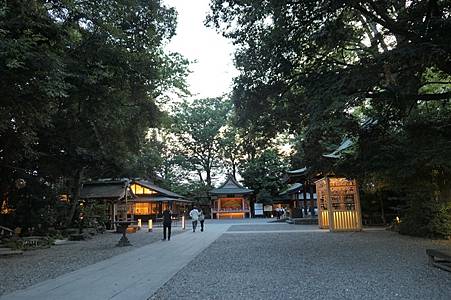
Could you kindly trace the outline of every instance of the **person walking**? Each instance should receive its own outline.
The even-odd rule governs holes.
[[[199,218],[199,214],[200,214],[196,207],[193,207],[189,214],[192,219],[192,224],[193,232],[195,232],[197,225],[198,220]]]
[[[199,216],[199,220],[201,227],[201,232],[205,231],[204,230],[204,225],[205,215],[204,215],[202,210],[200,210]]]
[[[166,240],[166,238],[167,236],[167,240],[170,241],[171,235],[172,216],[172,212],[168,209],[165,209],[163,212],[163,239],[161,240]]]

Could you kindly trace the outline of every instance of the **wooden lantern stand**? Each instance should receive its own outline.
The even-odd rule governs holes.
[[[358,187],[356,180],[351,180],[340,177],[331,177],[327,176],[315,182],[318,202],[318,218],[320,228],[326,229],[327,228],[331,231],[361,231],[362,229],[361,208]]]

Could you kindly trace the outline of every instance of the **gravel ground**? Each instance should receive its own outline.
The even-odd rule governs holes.
[[[126,234],[133,246],[127,247],[115,247],[116,243],[120,240],[121,234],[115,233],[109,233],[99,234],[88,240],[84,241],[71,242],[61,245],[56,245],[46,249],[39,249],[25,252],[22,256],[0,257],[0,296],[7,293],[30,286],[44,280],[55,278],[60,275],[70,272],[111,257],[146,245],[159,240],[162,238],[162,228],[155,228],[153,232],[149,232],[145,228],[133,234]],[[172,228],[172,234],[175,235],[182,232],[180,228]]]
[[[290,230],[319,230],[318,225],[300,225],[281,223],[271,223],[269,224],[265,224],[254,225],[232,225],[228,230],[228,232],[235,231],[267,231]]]
[[[409,237],[386,231],[372,231],[355,233],[288,233],[238,233],[228,232],[223,235],[178,273],[154,294],[150,299],[300,299],[305,298],[316,299],[451,299],[451,273],[428,266],[425,249],[431,247],[451,250],[451,241],[438,241]],[[250,226],[246,229],[240,226],[230,228],[237,231],[250,230],[262,230],[261,226]],[[274,228],[264,226],[270,231]],[[299,225],[295,227],[301,229]]]

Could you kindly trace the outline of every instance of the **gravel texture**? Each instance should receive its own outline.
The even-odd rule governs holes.
[[[153,295],[151,299],[301,299],[447,299],[451,299],[451,274],[428,265],[425,249],[433,247],[451,250],[451,241],[438,241],[409,237],[386,231],[378,231],[351,233],[294,232],[272,233],[262,233],[263,227],[274,231],[273,226],[247,226],[240,225],[229,230],[237,230],[237,234],[230,231],[223,235],[179,272]],[[240,233],[238,232],[258,229],[259,233]],[[275,227],[282,230],[287,228]]]
[[[228,232],[239,231],[275,231],[282,230],[280,231],[291,230],[319,230],[318,225],[301,225],[303,226],[293,224],[279,223],[281,224],[275,223],[271,223],[267,224],[245,225],[232,225],[228,230]]]
[[[146,228],[132,234],[126,234],[132,245],[127,247],[116,247],[116,243],[120,240],[121,234],[115,233],[107,233],[95,235],[93,238],[85,241],[69,242],[65,244],[52,246],[51,248],[26,251],[22,256],[0,257],[0,296],[7,293],[30,286],[44,280],[55,278],[60,275],[70,272],[111,257],[146,245],[159,240],[162,238],[162,228],[154,228],[153,232],[148,232]],[[175,235],[182,232],[180,228],[172,228],[172,234]]]

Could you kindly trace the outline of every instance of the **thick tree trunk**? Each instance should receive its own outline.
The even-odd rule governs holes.
[[[66,227],[70,226],[71,223],[74,217],[76,209],[77,209],[79,202],[80,193],[81,189],[81,185],[83,180],[84,175],[85,167],[82,168],[76,171],[73,182],[73,191],[71,207],[65,223]]]

